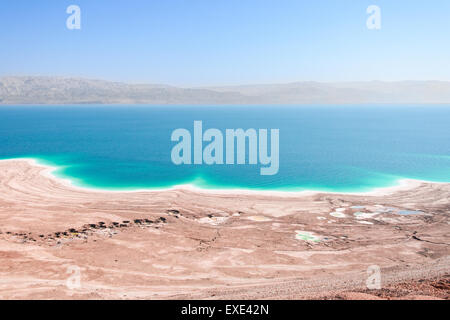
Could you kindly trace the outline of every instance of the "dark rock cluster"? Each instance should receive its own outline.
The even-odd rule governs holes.
[[[139,219],[135,219],[132,221],[126,220],[119,222],[115,221],[108,223],[101,221],[97,223],[86,224],[79,228],[70,228],[64,231],[60,231],[45,235],[46,234],[33,235],[33,233],[15,233],[7,231],[3,233],[0,229],[0,235],[5,233],[5,238],[21,242],[23,243],[36,242],[51,244],[61,244],[64,239],[64,241],[78,239],[83,239],[87,241],[88,237],[94,235],[105,235],[111,237],[115,234],[117,234],[119,230],[136,227],[149,227],[153,225],[156,227],[158,224],[167,223],[167,219],[163,217],[159,217],[158,219],[152,220],[145,218]]]

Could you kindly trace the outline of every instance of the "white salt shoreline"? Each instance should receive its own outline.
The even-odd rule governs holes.
[[[58,167],[40,163],[39,159],[29,158],[13,158],[9,159],[1,159],[0,162],[8,162],[23,161],[27,163],[31,166],[40,167],[44,169],[39,174],[59,182],[60,183],[71,188],[87,192],[102,193],[156,193],[172,191],[187,191],[205,194],[230,195],[248,195],[274,197],[290,197],[309,196],[319,194],[337,194],[348,195],[371,196],[378,196],[389,195],[396,192],[414,189],[425,183],[440,184],[447,184],[444,182],[436,182],[412,179],[398,179],[396,185],[392,186],[376,188],[370,191],[364,192],[342,192],[320,191],[311,190],[297,191],[269,191],[241,189],[203,189],[190,184],[177,185],[169,188],[153,189],[117,190],[111,190],[99,188],[84,187],[75,185],[71,179],[58,176],[54,173],[62,167]]]

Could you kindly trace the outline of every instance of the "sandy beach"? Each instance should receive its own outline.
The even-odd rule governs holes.
[[[111,192],[79,188],[53,176],[52,169],[27,160],[2,160],[0,164],[0,299],[293,299],[416,299],[449,299],[450,249],[450,184],[403,180],[399,187],[381,189],[367,194],[310,193],[275,193],[203,191],[184,187],[161,191]],[[371,290],[366,287],[369,266],[378,266],[381,271],[381,290]],[[79,285],[70,286],[74,270],[79,271]]]

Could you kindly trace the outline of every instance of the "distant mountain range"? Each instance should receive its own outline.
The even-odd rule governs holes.
[[[375,103],[450,103],[450,82],[436,81],[411,81],[389,82],[376,81],[366,82],[322,83],[316,82],[300,82],[284,84],[277,84],[234,86],[191,88],[183,88],[163,85],[141,84],[129,84],[117,82],[76,78],[52,77],[2,77],[0,81],[0,104],[352,104]]]

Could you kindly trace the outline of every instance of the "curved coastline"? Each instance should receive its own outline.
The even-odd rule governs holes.
[[[49,178],[56,180],[69,187],[81,190],[92,192],[125,193],[154,192],[164,192],[177,190],[181,190],[207,194],[246,195],[258,195],[288,197],[294,197],[319,194],[365,195],[372,196],[388,195],[398,191],[403,191],[413,189],[425,183],[444,184],[449,182],[441,182],[421,180],[417,179],[401,178],[395,180],[394,184],[386,186],[376,187],[368,191],[353,192],[318,190],[285,191],[275,190],[255,190],[243,188],[202,188],[192,183],[176,185],[165,188],[161,188],[111,189],[99,187],[86,186],[82,184],[82,180],[58,172],[66,166],[62,165],[50,164],[50,161],[41,158],[27,157],[18,157],[16,158],[2,158],[0,161],[24,161],[31,165],[44,168],[41,174]]]
[[[327,295],[334,290],[356,290],[364,283],[367,267],[375,263],[382,269],[386,285],[389,272],[393,275],[390,279],[395,286],[406,279],[416,281],[440,277],[449,272],[448,219],[450,184],[431,184],[405,180],[398,187],[381,189],[384,193],[413,188],[388,195],[376,196],[321,193],[317,194],[231,191],[202,190],[191,186],[182,186],[160,191],[111,191],[77,187],[72,180],[57,177],[58,167],[40,163],[35,158],[0,160],[1,251],[6,252],[8,259],[2,259],[2,267],[11,273],[5,285],[11,297],[71,297],[73,292],[67,291],[60,278],[66,272],[68,260],[84,267],[84,290],[77,293],[84,298],[124,298],[123,293],[127,289],[127,298],[157,298],[166,297],[207,298],[214,295],[238,299],[242,293],[247,297],[260,298],[284,295],[291,297]],[[321,241],[313,243],[298,236],[307,232]],[[367,212],[365,216],[355,215],[362,205]],[[318,287],[312,291],[307,283],[315,283]],[[53,280],[43,284],[42,275]],[[402,214],[406,210],[418,214]],[[300,281],[286,287],[294,279]],[[433,255],[422,255],[432,250]],[[98,288],[93,296],[92,287]],[[18,287],[17,279],[23,280]]]

